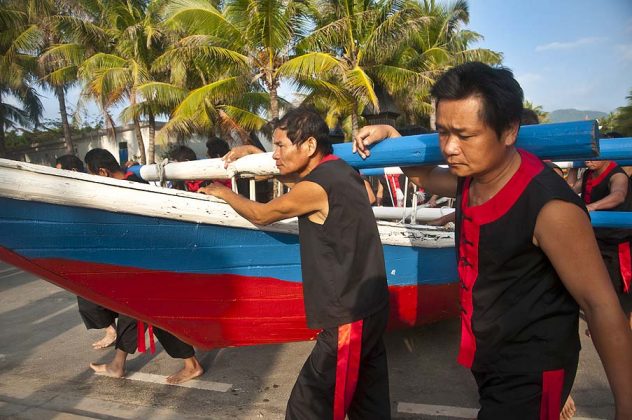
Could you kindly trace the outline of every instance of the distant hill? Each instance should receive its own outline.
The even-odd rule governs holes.
[[[562,122],[577,121],[588,119],[598,119],[607,116],[608,114],[603,112],[597,111],[582,110],[572,109],[561,109],[559,110],[555,110],[549,113],[549,121],[552,123]]]

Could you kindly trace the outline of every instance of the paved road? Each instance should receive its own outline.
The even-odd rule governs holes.
[[[28,419],[70,418],[122,419],[135,418],[162,419],[283,419],[287,399],[297,374],[314,343],[306,342],[268,346],[230,348],[197,353],[207,372],[199,380],[190,382],[188,387],[166,385],[163,378],[179,369],[179,362],[170,358],[157,343],[157,353],[153,356],[138,353],[128,360],[129,379],[120,380],[94,375],[87,365],[92,361],[106,362],[112,357],[113,349],[93,351],[89,344],[101,337],[98,331],[85,331],[78,314],[75,296],[16,268],[0,263],[0,417]],[[455,363],[459,333],[456,320],[424,327],[389,333],[387,337],[393,418],[458,419],[475,417],[477,405],[476,388],[469,372]],[[582,334],[583,348],[577,380],[573,393],[578,406],[578,418],[613,419],[613,403],[601,365],[591,342]]]

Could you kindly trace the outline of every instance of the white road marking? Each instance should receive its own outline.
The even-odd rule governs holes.
[[[0,279],[7,279],[7,278],[15,276],[23,273],[23,271],[20,270],[0,276]]]
[[[0,270],[0,274],[2,274],[8,272],[15,271],[17,270],[18,272],[22,270],[19,269],[14,267],[10,267],[3,270]]]
[[[448,406],[398,402],[397,409],[399,413],[416,414],[433,416],[437,416],[458,418],[475,419],[478,413],[478,409]],[[585,417],[579,417],[575,416],[572,420],[604,420],[604,419]]]
[[[478,409],[467,408],[447,406],[437,405],[421,404],[398,402],[397,407],[398,412],[403,413],[428,415],[437,416],[442,416],[472,419],[477,417]]]
[[[181,384],[168,384],[166,381],[167,376],[139,372],[135,372],[124,377],[126,379],[159,384],[177,386],[189,388],[208,390],[208,391],[227,392],[232,388],[232,384],[221,383],[195,380],[191,380]]]
[[[76,307],[75,303],[71,304],[71,305],[61,309],[53,313],[39,319],[33,322],[33,324],[39,324],[45,322],[54,317],[70,310]]]

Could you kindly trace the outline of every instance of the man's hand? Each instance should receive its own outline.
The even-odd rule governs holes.
[[[370,151],[368,148],[369,145],[379,142],[387,138],[400,137],[401,135],[396,129],[389,125],[372,125],[370,126],[366,126],[360,129],[354,138],[352,148],[353,153],[358,153],[364,160],[370,155]]]
[[[202,194],[209,195],[222,199],[224,198],[226,192],[232,192],[232,190],[223,185],[216,183],[212,183],[207,186],[199,188],[197,192]]]
[[[224,167],[227,168],[230,163],[244,156],[252,154],[263,153],[263,151],[256,147],[251,145],[243,145],[234,148],[221,158],[224,160]]]

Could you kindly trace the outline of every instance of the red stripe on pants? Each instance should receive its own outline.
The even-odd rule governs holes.
[[[623,284],[623,293],[630,293],[630,288],[632,276],[632,264],[630,250],[630,242],[625,242],[620,244],[619,243],[618,251],[620,270],[622,278]]]
[[[334,398],[334,420],[344,420],[349,408],[354,395],[358,380],[361,354],[363,323],[363,319],[349,324],[345,324],[338,327],[338,342],[337,359],[336,378]]]
[[[141,321],[137,321],[137,346],[139,352],[146,352],[144,323]],[[155,344],[153,330],[153,325],[148,325],[149,338],[150,344],[150,353],[153,354],[155,353]]]
[[[540,420],[559,420],[560,416],[562,393],[564,381],[564,372],[563,368],[558,370],[548,371],[543,371],[542,384],[542,393],[540,413]]]

